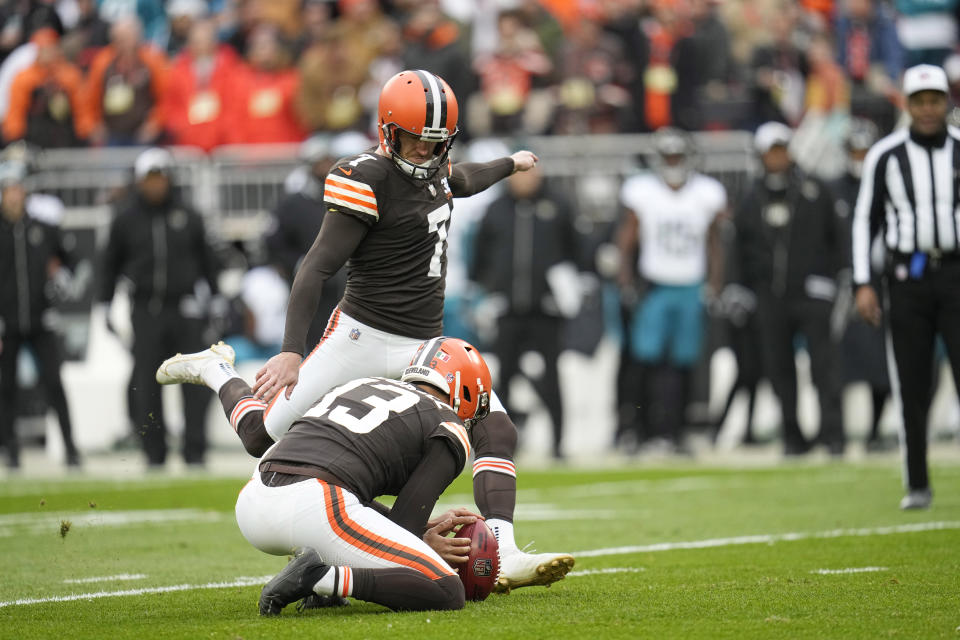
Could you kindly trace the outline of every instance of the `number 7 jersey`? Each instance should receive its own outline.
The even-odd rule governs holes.
[[[395,335],[424,339],[441,334],[446,267],[446,239],[454,198],[447,177],[440,172],[430,180],[415,180],[401,173],[389,158],[370,153],[342,158],[328,174],[325,181],[324,200],[327,211],[352,216],[369,226],[369,230],[347,263],[348,281],[341,307],[345,313],[368,325]]]
[[[450,407],[410,384],[384,378],[363,378],[349,382],[330,391],[296,423],[263,457],[263,461],[313,466],[329,471],[345,483],[364,503],[380,495],[397,495],[416,468],[432,440],[439,438],[446,443],[456,461],[456,469],[461,471],[470,454],[469,436],[461,421]]]

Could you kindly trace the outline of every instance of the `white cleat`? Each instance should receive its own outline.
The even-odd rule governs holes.
[[[560,554],[542,553],[532,554],[517,550],[503,555],[500,560],[500,571],[498,579],[493,591],[497,593],[509,593],[512,589],[529,586],[547,586],[564,578],[576,562],[570,554]]]
[[[932,501],[932,491],[928,488],[926,489],[910,490],[900,502],[900,510],[921,510],[930,508]]]
[[[163,362],[156,372],[156,379],[159,384],[169,384],[186,383],[200,385],[205,384],[200,374],[206,365],[213,362],[224,362],[232,366],[235,359],[235,352],[231,346],[221,341],[207,349],[196,353],[184,354],[179,353]]]

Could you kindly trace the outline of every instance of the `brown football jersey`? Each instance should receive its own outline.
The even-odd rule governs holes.
[[[324,201],[328,212],[334,211],[355,217],[371,227],[347,264],[348,280],[341,307],[345,313],[368,325],[395,335],[424,339],[441,334],[446,270],[446,248],[453,196],[446,172],[440,171],[430,180],[416,180],[403,174],[390,159],[373,153],[365,153],[340,159],[325,179]]]
[[[263,461],[311,466],[329,471],[347,485],[362,501],[367,502],[380,495],[398,495],[419,463],[431,440],[438,438],[446,442],[455,459],[458,472],[463,469],[470,452],[469,436],[461,421],[450,407],[410,384],[383,378],[362,378],[335,388],[293,425],[280,441],[264,455]]]

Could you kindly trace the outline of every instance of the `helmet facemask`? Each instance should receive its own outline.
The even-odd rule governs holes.
[[[655,139],[654,144],[656,151],[656,155],[653,161],[653,168],[665,183],[673,189],[679,189],[686,183],[693,171],[694,158],[692,144],[687,135],[679,130],[670,127],[666,127],[657,131],[654,135]]]
[[[383,123],[381,127],[384,144],[395,164],[406,174],[416,179],[426,180],[431,179],[446,162],[453,143],[459,131],[458,127],[452,134],[446,127],[433,128],[425,127],[420,135],[402,128],[397,123]],[[404,158],[401,154],[400,134],[401,130],[423,141],[436,143],[432,158],[426,162],[418,164]]]

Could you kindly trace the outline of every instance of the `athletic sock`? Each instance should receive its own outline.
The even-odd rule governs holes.
[[[223,386],[232,379],[240,377],[232,365],[225,361],[217,361],[205,365],[201,372],[201,376],[207,386],[218,393]]]
[[[342,597],[352,596],[354,584],[353,575],[353,571],[350,567],[344,566],[332,566],[334,567],[323,566],[325,573],[317,579],[313,587],[314,593],[321,596],[329,596],[336,595]],[[308,582],[314,576],[306,576]]]
[[[518,550],[514,537],[514,527],[512,522],[496,518],[486,520],[486,523],[493,532],[498,543],[501,553]]]

